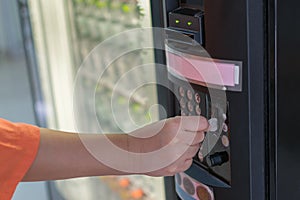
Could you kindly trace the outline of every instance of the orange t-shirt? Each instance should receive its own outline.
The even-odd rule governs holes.
[[[38,127],[26,124],[17,123],[13,123],[2,119],[0,119],[0,200],[6,200],[11,199],[14,192],[18,184],[22,179],[30,167],[35,158],[38,149],[40,138],[40,132]]]

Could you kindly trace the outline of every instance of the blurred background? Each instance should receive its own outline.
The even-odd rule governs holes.
[[[150,5],[150,0],[54,0],[50,1],[28,0],[0,0],[0,117],[13,121],[24,122],[59,130],[70,131],[76,131],[72,107],[73,87],[77,71],[83,61],[100,42],[120,32],[136,28],[151,26]],[[50,200],[69,200],[84,199],[91,200],[98,199],[121,200],[129,199],[158,200],[166,198],[163,179],[143,176],[123,176],[121,177],[100,177],[84,178],[60,181],[29,183],[21,183],[18,187],[13,199]],[[105,72],[105,80],[101,87],[96,86],[95,95],[96,100],[95,105],[89,105],[93,102],[84,99],[85,88],[94,87],[91,74],[85,74],[87,80],[82,86],[81,125],[91,127],[96,125],[88,123],[93,115],[91,107],[95,108],[97,116],[106,124],[102,127],[105,132],[121,132],[120,126],[130,130],[135,129],[124,115],[122,124],[116,125],[110,111],[111,98],[113,87],[123,74],[139,64],[154,62],[153,50],[141,50],[131,53],[129,62],[120,60],[111,64]],[[116,90],[117,106],[121,107],[127,104],[132,118],[137,124],[142,125],[158,119],[158,110],[148,108],[157,103],[156,85],[148,85],[131,95],[122,89]],[[145,78],[155,78],[155,70],[151,72],[136,71],[126,80],[133,83]],[[92,64],[95,70],[103,67],[104,60],[109,58],[109,49],[99,57],[92,59]],[[131,42],[141,42],[138,38]],[[125,115],[121,111],[114,114]]]

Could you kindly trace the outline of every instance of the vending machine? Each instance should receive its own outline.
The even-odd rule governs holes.
[[[165,52],[156,51],[156,61],[167,65],[167,69],[158,70],[157,79],[165,79],[170,88],[158,87],[158,95],[159,101],[167,109],[169,117],[179,115],[200,115],[206,117],[210,124],[210,130],[206,132],[205,138],[190,168],[186,171],[165,180],[167,199],[199,200],[227,200],[300,199],[300,179],[297,170],[300,166],[300,161],[297,155],[300,151],[297,141],[300,137],[292,128],[297,122],[299,118],[299,94],[296,90],[299,61],[296,57],[300,28],[295,21],[299,16],[297,9],[299,2],[293,1],[236,0],[232,1],[218,0],[165,0],[161,2],[153,1],[152,6],[153,26],[166,28]],[[181,38],[171,33],[182,34]]]
[[[207,118],[211,127],[206,133],[205,138],[189,169],[172,177],[165,177],[165,188],[150,179],[141,177],[102,179],[97,178],[96,184],[78,184],[76,188],[72,182],[68,183],[69,188],[77,192],[70,192],[64,187],[51,184],[51,199],[99,199],[98,195],[106,195],[105,199],[120,199],[120,194],[124,195],[123,199],[212,200],[298,200],[300,196],[300,144],[300,136],[297,132],[300,110],[298,86],[300,67],[299,53],[300,39],[299,13],[300,1],[292,0],[163,0],[151,2],[151,20],[147,18],[147,26],[159,27],[166,31],[165,40],[157,40],[154,32],[154,41],[161,41],[164,48],[154,50],[155,63],[166,65],[168,68],[156,68],[157,92],[158,103],[164,107],[168,117],[190,115],[203,116]],[[98,0],[94,1],[35,1],[19,0],[24,43],[32,83],[34,104],[36,116],[42,126],[47,122],[50,127],[59,128],[72,127],[72,114],[69,101],[71,85],[76,69],[73,69],[91,50],[100,41],[123,30],[141,28],[144,4],[149,1]],[[112,88],[108,81],[104,90],[97,90],[100,97],[108,98]],[[86,112],[82,117],[82,122],[91,127],[88,109],[82,109]],[[144,111],[143,102],[135,101],[132,107]],[[98,106],[96,110],[105,114],[107,106]],[[116,186],[117,190],[109,190],[107,195],[102,191],[107,191],[107,186]],[[67,196],[58,198],[57,188]],[[89,193],[79,192],[79,189],[89,189]],[[129,92],[119,91],[120,95],[126,96]],[[108,51],[101,55],[105,59],[109,55]],[[153,93],[146,93],[145,97],[154,97]],[[111,73],[113,77],[120,72],[116,70]],[[100,56],[95,58],[97,68]],[[87,74],[87,87],[91,80]],[[151,56],[142,54],[145,58],[152,58],[152,51]],[[30,1],[31,10],[26,10]],[[82,101],[88,105],[92,102]],[[138,197],[132,195],[137,191]],[[34,28],[31,33],[31,22]],[[45,119],[46,110],[49,116]]]

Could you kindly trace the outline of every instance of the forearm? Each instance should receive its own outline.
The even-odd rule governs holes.
[[[118,171],[108,167],[99,161],[91,155],[82,142],[83,137],[85,141],[95,142],[97,145],[97,141],[103,140],[105,136],[101,134],[83,134],[79,135],[75,133],[69,133],[45,129],[41,129],[41,139],[37,155],[31,167],[23,179],[23,181],[55,180],[68,178],[89,176],[112,175],[122,175],[127,173]],[[111,135],[110,138],[112,142],[121,147],[126,149],[129,145],[127,135],[123,134],[119,134],[117,135]],[[105,151],[105,149],[100,149],[102,146],[93,146],[93,148],[98,148],[103,153],[110,153]]]

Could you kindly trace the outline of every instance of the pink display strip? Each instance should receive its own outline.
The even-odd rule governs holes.
[[[222,86],[228,86],[232,87],[238,84],[238,80],[237,76],[238,76],[236,69],[236,65],[235,64],[216,62],[212,59],[204,58],[196,56],[186,57],[181,56],[171,52],[167,52],[167,62],[168,68],[171,72],[176,74],[189,80],[193,81]]]

